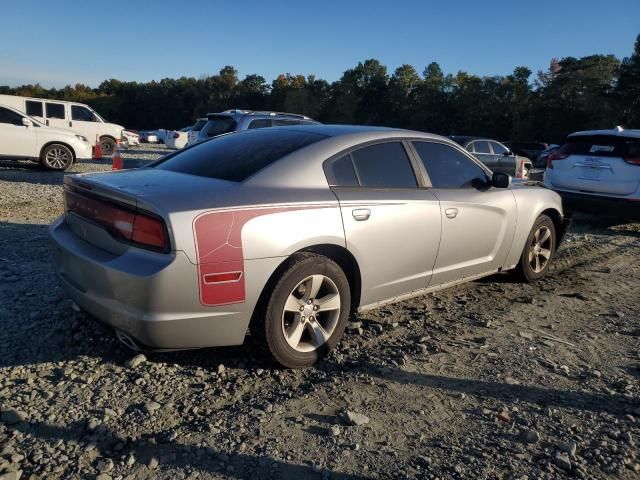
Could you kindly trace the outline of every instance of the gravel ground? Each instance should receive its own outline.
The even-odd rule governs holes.
[[[382,478],[519,478],[639,478],[640,390],[640,297],[640,224],[606,224],[586,215],[577,217],[549,275],[536,285],[520,284],[506,273],[374,311],[354,320],[340,347],[316,367],[297,371],[279,369],[263,356],[251,338],[244,346],[138,356],[116,341],[112,332],[73,309],[52,272],[46,225],[62,212],[61,174],[42,171],[34,164],[0,161],[0,480],[24,478],[172,479],[219,478],[347,479]],[[163,147],[146,145],[125,152],[125,157],[152,159],[167,151]],[[109,161],[79,163],[74,171],[109,170]]]

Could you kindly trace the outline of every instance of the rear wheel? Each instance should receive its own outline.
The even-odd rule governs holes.
[[[297,368],[312,365],[334,348],[342,336],[348,319],[351,301],[349,283],[344,273],[336,263],[325,257],[317,255],[304,255],[295,259],[287,270],[282,274],[271,295],[266,310],[263,330],[267,345],[274,358],[282,365],[291,368]]]
[[[523,279],[528,282],[533,282],[543,277],[547,272],[555,253],[556,243],[556,233],[553,221],[547,215],[540,215],[534,224],[529,235],[521,256],[520,262],[518,266],[518,272]]]
[[[108,137],[101,137],[100,140],[100,144],[102,152],[103,155],[108,156],[114,155],[113,154],[115,150],[116,144],[116,143],[112,138]]]
[[[44,148],[41,154],[40,162],[45,168],[60,171],[67,170],[73,163],[73,153],[67,146],[60,144],[51,144]]]

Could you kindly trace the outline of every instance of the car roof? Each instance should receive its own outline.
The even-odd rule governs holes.
[[[213,112],[207,113],[207,118],[217,116],[221,116],[240,117],[245,116],[268,117],[280,117],[293,118],[313,121],[310,117],[301,114],[272,111],[258,111],[250,110],[232,109],[228,109],[221,112]]]
[[[479,140],[497,142],[497,140],[483,137],[471,136],[467,136],[454,135],[446,137],[452,140],[461,145],[464,145],[473,141]]]
[[[611,129],[591,130],[575,132],[568,135],[569,138],[573,137],[582,136],[595,136],[599,135],[614,136],[636,138],[640,138],[640,130],[636,129],[625,129],[619,126],[618,127]]]

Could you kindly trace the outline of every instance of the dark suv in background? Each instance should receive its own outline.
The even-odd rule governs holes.
[[[517,155],[504,145],[496,140],[479,137],[467,136],[450,136],[450,138],[474,155],[479,160],[494,172],[500,172],[508,174],[515,178],[529,178],[529,174],[532,168],[532,164],[530,160],[522,156]]]

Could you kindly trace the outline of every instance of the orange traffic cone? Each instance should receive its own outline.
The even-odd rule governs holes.
[[[103,155],[98,135],[96,135],[96,141],[94,147],[93,159],[97,160],[101,160],[103,157]]]
[[[118,140],[116,141],[116,145],[112,158],[112,170],[122,170],[123,168],[123,160],[121,156],[120,149],[120,141]]]

